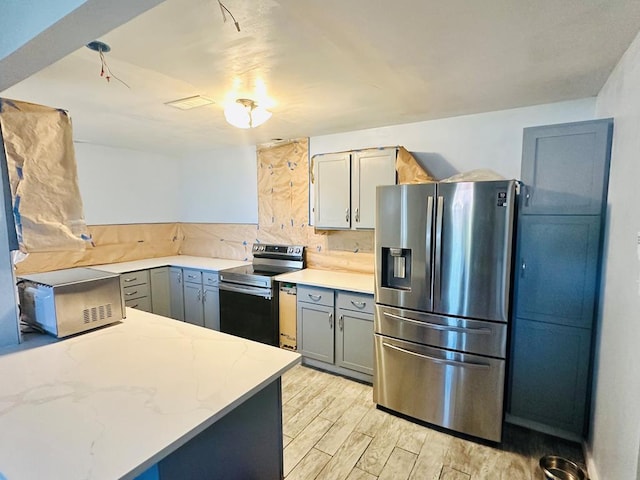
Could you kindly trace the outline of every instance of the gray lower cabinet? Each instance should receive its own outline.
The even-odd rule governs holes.
[[[372,295],[362,294],[301,285],[298,289],[297,296],[298,350],[303,357],[303,363],[371,383],[373,371],[373,311],[374,303]]]
[[[514,326],[514,340],[518,347],[514,349],[511,362],[514,371],[510,414],[521,418],[525,418],[542,425],[547,425],[569,432],[582,433],[585,420],[591,344],[591,329],[551,324],[518,318]]]
[[[203,289],[204,325],[207,328],[220,331],[220,317],[219,294],[219,274],[216,272],[203,272]]]
[[[202,284],[202,272],[198,270],[187,269],[183,269],[184,287],[184,321],[199,326],[204,326],[204,310],[202,298],[203,287]]]
[[[182,268],[177,267],[169,267],[170,287],[170,318],[184,321],[184,301],[183,278]]]
[[[219,276],[217,272],[212,272],[189,269],[183,269],[184,287],[184,320],[189,323],[220,331],[219,291]]]
[[[373,324],[374,316],[374,301],[371,295],[338,291],[336,295],[336,313],[337,317],[336,344],[336,365],[367,374],[373,375],[374,350]]]
[[[149,274],[149,270],[140,270],[121,274],[120,278],[125,306],[149,312],[152,312]]]
[[[170,298],[170,286],[169,267],[161,267],[150,269],[151,306],[153,314],[156,314],[167,317],[171,317]]]

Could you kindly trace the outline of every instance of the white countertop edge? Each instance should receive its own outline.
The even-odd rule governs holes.
[[[228,259],[209,257],[201,257],[186,255],[169,256],[148,258],[124,262],[106,264],[92,265],[89,267],[118,274],[140,270],[171,266],[183,268],[190,268],[216,272],[226,269],[250,264],[251,262],[247,261]]]
[[[270,384],[296,365],[301,363],[301,355],[299,357],[239,397],[231,403],[211,416],[211,417],[189,431],[161,450],[137,467],[123,476],[120,480],[132,480],[174,452],[214,424],[228,413],[243,403],[257,393]]]
[[[336,272],[327,270],[311,269],[305,269],[299,271],[281,274],[274,277],[275,281],[294,283],[302,285],[306,285],[367,294],[374,295],[374,276],[371,274],[367,274],[347,272]]]

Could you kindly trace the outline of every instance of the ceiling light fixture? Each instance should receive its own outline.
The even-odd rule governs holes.
[[[258,127],[271,118],[272,113],[267,110],[264,107],[258,106],[254,100],[241,98],[232,103],[229,104],[225,107],[224,112],[227,122],[236,127],[245,129]]]

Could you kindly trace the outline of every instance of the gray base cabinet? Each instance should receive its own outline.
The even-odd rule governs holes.
[[[338,291],[330,289],[305,286],[299,286],[297,297],[298,350],[303,357],[303,363],[364,381],[372,382],[374,356],[373,351],[373,309],[374,303],[372,295]]]
[[[149,270],[139,270],[137,271],[122,273],[120,277],[125,306],[149,312],[152,312]]]
[[[183,278],[182,269],[177,267],[169,267],[170,285],[170,318],[184,321],[184,301]]]
[[[519,347],[513,352],[512,363],[515,372],[526,372],[527,375],[514,375],[512,388],[516,393],[512,398],[510,414],[569,432],[581,432],[585,421],[587,392],[591,343],[591,331],[588,329],[542,323],[518,318],[515,323],[514,341]]]
[[[216,272],[203,272],[203,295],[204,317],[204,326],[207,328],[220,331],[220,315],[219,292],[219,274]]]
[[[170,288],[169,267],[158,267],[150,270],[151,297],[152,313],[167,317],[171,317],[170,300]]]

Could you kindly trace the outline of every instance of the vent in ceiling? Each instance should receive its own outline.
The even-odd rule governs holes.
[[[189,97],[164,103],[166,105],[183,110],[187,110],[215,103],[212,99],[203,96],[197,95],[195,96]]]

